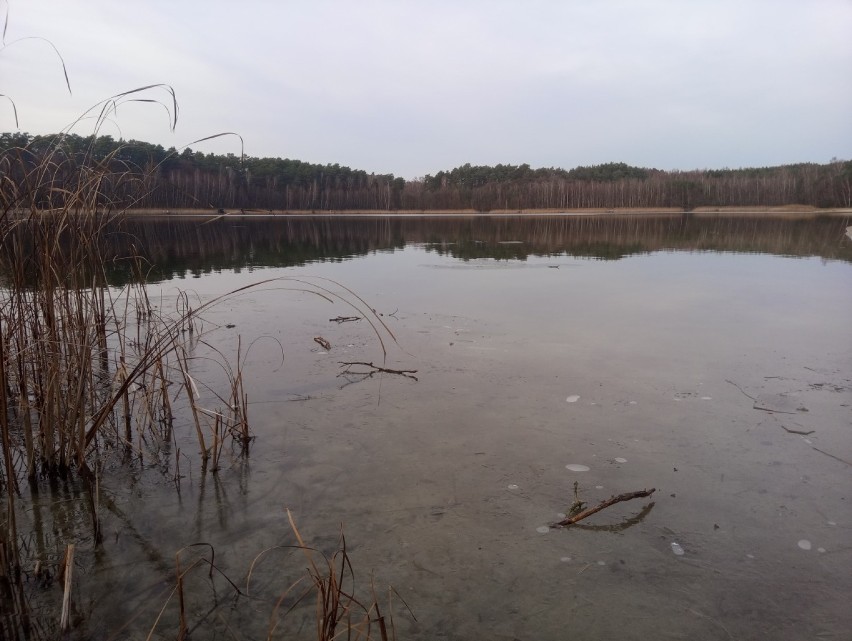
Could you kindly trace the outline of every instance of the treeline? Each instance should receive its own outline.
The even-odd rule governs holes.
[[[688,210],[704,206],[781,206],[793,204],[821,207],[852,207],[852,161],[834,161],[824,165],[811,163],[762,168],[684,171],[666,171],[633,167],[620,162],[567,170],[556,168],[531,169],[529,165],[465,166],[426,177],[416,190],[419,196],[430,203],[427,208],[472,208],[480,211],[528,209],[645,208],[681,208]]]
[[[692,209],[703,206],[781,206],[793,204],[820,207],[852,207],[852,161],[835,160],[826,164],[809,163],[761,168],[682,171],[664,171],[613,163],[570,169],[532,168],[528,165],[464,166],[408,181],[390,174],[375,174],[335,164],[320,165],[295,160],[205,153],[187,148],[180,151],[145,142],[116,140],[109,136],[34,136],[24,133],[0,133],[1,172],[17,184],[27,181],[28,172],[48,160],[51,171],[42,175],[35,188],[43,190],[45,207],[87,175],[93,166],[105,171],[103,198],[114,206],[159,209],[201,208],[322,211],[331,210],[474,210],[668,208]]]

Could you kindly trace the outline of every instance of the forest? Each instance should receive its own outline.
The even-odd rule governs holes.
[[[113,184],[103,185],[100,195],[102,207],[152,209],[231,209],[287,211],[326,211],[337,210],[382,211],[499,210],[562,209],[679,208],[688,211],[700,207],[776,207],[798,205],[826,208],[852,208],[852,162],[834,159],[827,164],[805,163],[771,167],[669,171],[612,163],[572,168],[532,168],[528,165],[463,166],[408,181],[392,174],[377,174],[334,164],[319,165],[291,159],[253,157],[246,155],[204,153],[187,148],[179,150],[137,140],[117,140],[110,136],[81,136],[74,134],[35,136],[25,133],[0,133],[0,179],[28,180],[14,173],[42,166],[47,157],[52,171],[39,173],[40,202],[47,208],[61,206],[62,194],[86,178],[79,170],[93,160],[109,169],[107,175],[117,176]]]

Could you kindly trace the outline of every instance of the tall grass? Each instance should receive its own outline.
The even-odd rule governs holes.
[[[203,313],[224,297],[193,305],[184,293],[169,312],[149,300],[145,276],[150,267],[133,244],[120,256],[109,248],[128,244],[110,242],[136,192],[150,184],[143,169],[122,166],[115,153],[105,158],[72,157],[64,153],[60,136],[49,150],[13,149],[0,157],[0,479],[4,507],[0,512],[0,595],[14,597],[0,599],[0,638],[33,638],[22,579],[39,560],[21,558],[16,515],[27,496],[23,485],[72,478],[83,484],[94,544],[101,544],[100,488],[103,459],[115,452],[125,460],[140,459],[152,448],[176,446],[174,408],[186,408],[203,474],[218,472],[226,446],[247,456],[252,439],[243,371],[246,350],[238,343],[233,363],[205,339]],[[309,292],[326,300],[342,302],[367,319],[385,353],[385,337],[396,340],[381,318],[354,292],[325,278],[263,280],[225,295],[236,296],[247,289],[274,283],[279,288]],[[195,348],[202,342],[218,363],[226,379],[225,390],[213,389],[195,375]],[[107,274],[118,265],[133,275],[123,287],[111,287]],[[341,589],[324,584],[313,563],[312,579],[330,599]],[[348,611],[339,600],[328,603],[334,612]],[[175,480],[179,483],[180,450],[176,448]],[[111,201],[105,193],[125,193],[122,202]],[[66,607],[70,601],[71,579],[64,595]]]
[[[108,231],[124,213],[123,203],[112,202],[105,193],[132,193],[146,187],[145,173],[122,165],[115,156],[74,158],[64,153],[60,136],[50,150],[14,149],[0,156],[0,449],[0,483],[4,504],[0,519],[0,592],[12,593],[21,575],[16,514],[22,483],[79,475],[87,488],[95,543],[101,539],[98,511],[98,458],[105,448],[118,448],[131,455],[143,453],[142,441],[169,442],[173,437],[173,404],[183,395],[193,409],[200,457],[216,471],[224,442],[234,436],[237,447],[247,449],[250,438],[240,365],[228,367],[230,391],[222,396],[227,412],[205,410],[198,405],[188,344],[197,338],[198,310],[191,309],[185,296],[173,312],[164,314],[149,302],[144,278],[147,267],[135,251],[121,257],[106,252]],[[109,286],[106,271],[117,262],[122,262],[135,276],[123,289]]]

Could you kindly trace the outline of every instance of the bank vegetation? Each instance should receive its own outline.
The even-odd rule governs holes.
[[[179,150],[139,141],[116,140],[110,136],[81,136],[74,134],[34,136],[24,133],[0,133],[0,154],[16,158],[8,167],[38,166],[47,156],[61,168],[38,186],[37,202],[52,205],[84,162],[94,161],[105,165],[112,175],[136,175],[136,180],[102,184],[99,192],[103,201],[113,207],[162,210],[187,209],[251,209],[283,211],[437,211],[456,210],[493,211],[575,209],[653,209],[676,208],[689,211],[702,207],[782,207],[792,205],[820,208],[852,208],[852,162],[834,159],[826,164],[804,163],[772,167],[670,171],[613,163],[569,169],[555,168],[532,168],[528,165],[462,166],[409,181],[391,174],[377,174],[334,164],[321,165],[288,159],[205,153],[187,148]]]

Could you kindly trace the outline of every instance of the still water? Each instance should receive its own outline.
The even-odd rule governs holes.
[[[217,381],[217,366],[202,359],[214,349],[233,355],[240,339],[254,440],[248,459],[227,453],[218,475],[200,473],[189,421],[172,446],[180,449],[180,483],[175,484],[175,451],[104,469],[102,492],[105,544],[82,551],[79,604],[84,638],[145,638],[174,584],[174,555],[181,547],[201,541],[215,546],[217,567],[242,586],[255,557],[268,548],[296,543],[285,513],[288,507],[305,539],[323,551],[333,551],[342,526],[360,594],[369,596],[371,581],[383,605],[390,585],[397,636],[408,639],[849,639],[852,628],[852,331],[852,245],[843,219],[673,217],[657,218],[378,218],[250,219],[140,223],[131,230],[153,262],[151,300],[167,309],[181,290],[200,302],[260,281],[280,278],[229,297],[205,313],[196,377]],[[301,575],[305,559],[287,549],[274,549],[252,566],[250,595],[235,601],[225,580],[193,575],[188,614],[195,638],[264,639],[275,598]],[[615,505],[568,529],[551,529],[574,501],[574,484],[591,506],[615,494],[656,487],[653,496]],[[366,378],[344,373],[348,361],[367,361],[393,369],[416,370],[416,379],[386,373]],[[359,296],[375,310],[378,335],[364,320],[336,324],[329,318],[363,315]],[[30,515],[33,528],[56,496],[45,493]],[[153,637],[173,638],[176,629],[161,625]],[[320,286],[332,291],[333,304],[316,294]],[[47,548],[60,533],[40,533]],[[295,636],[311,638],[310,625]]]

